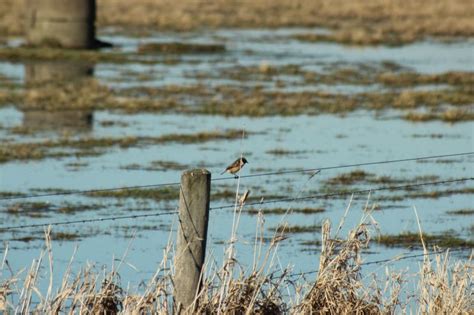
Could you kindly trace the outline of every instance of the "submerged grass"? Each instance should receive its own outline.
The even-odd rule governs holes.
[[[94,211],[101,207],[100,205],[96,204],[88,204],[78,203],[62,202],[58,203],[44,202],[37,201],[37,202],[27,202],[16,202],[8,206],[5,210],[9,215],[14,216],[22,216],[26,217],[35,218],[50,217],[57,214],[74,214],[77,212]]]
[[[470,121],[474,120],[474,111],[467,109],[450,108],[445,110],[441,112],[417,112],[411,111],[405,114],[403,117],[405,120],[417,122],[423,122],[437,120],[454,123],[455,122]]]
[[[395,34],[388,32],[380,31],[376,31],[368,27],[360,29],[356,32],[348,30],[330,32],[326,34],[308,33],[294,35],[292,38],[302,41],[311,42],[331,42],[344,44],[357,46],[374,45],[379,45],[398,46],[413,42],[418,38],[415,34]]]
[[[406,198],[416,198],[435,199],[443,197],[451,196],[457,194],[474,194],[474,187],[464,187],[466,188],[451,189],[423,192],[414,192],[406,194]]]
[[[331,33],[322,35],[306,34],[300,35],[301,39],[334,41],[352,44],[383,44],[398,45],[429,37],[448,39],[469,37],[474,35],[473,9],[468,2],[460,0],[446,1],[427,0],[429,1],[416,0],[409,3],[388,2],[381,0],[361,1],[299,0],[289,3],[283,0],[271,1],[264,0],[248,1],[236,4],[223,0],[202,3],[189,0],[174,3],[164,0],[138,0],[131,3],[114,0],[98,0],[97,5],[97,23],[99,28],[105,26],[119,26],[120,31],[129,30],[138,35],[150,33],[150,29],[187,31],[205,28],[267,28],[290,27],[325,27],[335,31]],[[26,11],[26,1],[3,0],[0,4],[0,33],[13,34],[20,34],[24,32]]]
[[[222,79],[257,80],[256,84],[251,87],[237,84],[212,86],[199,84],[188,86],[181,86],[110,88],[92,78],[54,84],[50,83],[39,86],[28,87],[24,93],[14,89],[0,90],[0,104],[16,104],[24,111],[42,110],[52,112],[70,110],[119,110],[129,112],[174,112],[184,114],[206,114],[232,116],[252,116],[297,115],[304,114],[315,115],[328,113],[341,114],[363,109],[367,110],[394,109],[401,111],[401,118],[412,121],[439,120],[449,122],[472,121],[474,116],[471,106],[474,101],[472,86],[474,82],[474,74],[469,72],[451,72],[431,75],[397,70],[397,66],[379,63],[374,65],[360,64],[349,66],[341,66],[335,65],[326,72],[319,73],[303,70],[299,66],[293,65],[278,67],[263,65],[259,67],[236,67],[215,72],[191,75],[192,78]],[[323,87],[319,88],[320,84],[325,85],[351,84],[356,85],[381,85],[386,88],[381,91],[344,94],[329,92]],[[298,78],[300,82],[296,86],[312,86],[308,91],[273,89],[262,88],[260,84],[278,85],[273,77],[282,75]],[[293,154],[276,149],[269,154]],[[420,90],[416,87],[433,86]]]
[[[340,174],[330,178],[326,179],[323,183],[325,189],[332,189],[331,187],[349,186],[356,184],[381,184],[379,185],[388,184],[399,184],[406,183],[410,182],[414,180],[420,180],[420,178],[410,179],[395,178],[388,176],[379,176],[373,173],[370,173],[363,170],[356,169],[356,170]],[[429,180],[435,180],[433,177]]]
[[[301,154],[309,152],[305,150],[290,150],[278,148],[276,149],[272,149],[265,152],[266,153],[268,154],[280,156],[281,155],[296,155]]]
[[[13,62],[26,61],[74,61],[94,63],[125,64],[123,63],[146,64],[153,64],[162,63],[167,64],[179,62],[179,58],[174,55],[179,54],[204,53],[218,53],[225,52],[225,46],[218,44],[199,44],[175,42],[173,43],[149,43],[138,46],[137,52],[114,52],[98,50],[88,50],[66,49],[51,47],[30,47],[26,46],[14,47],[0,47],[0,60]],[[148,58],[153,54],[161,58]]]
[[[200,53],[218,53],[225,52],[225,46],[221,44],[188,43],[176,42],[161,42],[157,43],[149,43],[143,44],[138,47],[138,52],[141,53],[151,54],[158,53],[177,54]]]
[[[147,137],[97,138],[64,138],[56,140],[49,140],[40,142],[20,143],[6,143],[0,144],[0,163],[18,160],[38,160],[48,158],[54,158],[76,156],[96,156],[105,153],[105,149],[115,147],[126,148],[167,143],[180,143],[184,144],[197,143],[212,141],[238,139],[242,138],[242,131],[230,129],[223,131],[209,131],[199,132],[192,134],[169,134],[156,137]]]
[[[179,196],[179,188],[173,187],[162,187],[164,188],[152,189],[128,189],[109,191],[105,191],[93,192],[86,195],[91,197],[108,198],[126,198],[147,199],[151,199],[159,201],[168,200],[177,200]]]
[[[449,89],[432,91],[414,91],[408,90],[401,93],[397,92],[387,92],[381,93],[377,92],[363,93],[352,95],[346,95],[323,92],[296,92],[266,91],[256,88],[244,93],[237,88],[232,87],[227,89],[226,93],[228,97],[222,101],[212,100],[202,106],[195,109],[198,113],[209,114],[218,114],[232,116],[251,116],[294,115],[305,114],[314,115],[326,113],[347,113],[357,110],[364,109],[368,110],[390,108],[401,110],[412,110],[416,108],[435,108],[448,105],[460,107],[435,118],[453,122],[473,119],[470,111],[461,107],[468,106],[474,101],[474,94],[468,90],[453,90]]]
[[[422,182],[436,181],[440,180],[439,176],[435,175],[416,176],[411,178],[385,176],[381,176],[361,170],[355,170],[348,172],[339,174],[324,180],[320,192],[328,193],[330,194],[335,192],[334,190],[336,187],[338,193],[350,192],[350,187],[354,185],[378,185],[381,187],[387,187],[392,186],[407,185],[407,187],[400,187],[396,189],[405,191],[402,195],[383,195],[377,194],[374,199],[381,200],[385,200],[398,201],[418,198],[427,199],[434,199],[451,196],[457,194],[474,194],[474,187],[447,188],[442,190],[436,190],[426,191],[419,187],[415,187],[409,186]]]
[[[460,210],[455,210],[447,211],[447,214],[454,215],[474,215],[474,209],[458,209]]]
[[[321,230],[321,225],[319,224],[307,225],[292,225],[282,224],[284,225],[280,225],[277,227],[273,227],[268,230],[278,233],[285,234],[292,234],[313,233],[319,233]]]
[[[199,77],[220,78],[227,78],[231,80],[244,81],[252,80],[260,82],[274,82],[273,80],[277,78],[291,77],[300,79],[296,86],[303,83],[314,85],[319,85],[323,84],[327,85],[348,84],[359,86],[372,85],[376,84],[386,88],[433,87],[443,86],[462,87],[467,87],[474,84],[474,73],[466,71],[451,71],[443,73],[428,74],[412,71],[398,64],[389,62],[367,63],[346,63],[342,64],[332,63],[327,64],[319,71],[305,69],[301,66],[297,64],[293,64],[278,66],[263,62],[258,66],[242,66],[238,65],[230,68],[225,68],[216,74],[211,74],[200,72]]]
[[[424,234],[423,237],[424,242],[430,246],[436,246],[442,248],[455,248],[459,247],[466,248],[474,248],[474,242],[467,240],[454,236],[452,231],[442,234]],[[405,232],[398,235],[382,235],[375,240],[380,244],[391,247],[403,247],[418,248],[422,247],[419,233]]]
[[[0,191],[0,198],[6,198],[21,197],[26,195],[26,194],[18,192],[4,191]]]
[[[139,55],[132,53],[107,52],[90,50],[74,50],[46,47],[37,48],[33,47],[2,47],[0,50],[0,60],[3,60],[13,62],[37,60],[46,60],[55,61],[59,60],[68,61],[75,61],[95,63],[99,62],[119,64],[124,63],[157,63],[161,61],[157,60],[151,61],[144,58],[140,58]]]
[[[51,238],[52,240],[61,241],[71,241],[78,240],[80,237],[80,235],[76,233],[64,232],[57,232],[51,234]]]
[[[125,198],[148,199],[159,201],[173,200],[177,200],[179,196],[179,187],[162,187],[164,188],[142,189],[126,189],[114,191],[106,191],[94,192],[87,195],[91,197],[110,198]],[[212,200],[230,199],[235,198],[235,192],[227,189],[220,189],[212,192],[211,195]],[[303,213],[314,213],[324,210],[306,208],[299,210]],[[276,198],[272,195],[267,195],[263,196],[259,196],[254,198],[248,198],[247,201],[259,200],[264,197],[269,199]]]
[[[172,170],[174,171],[179,170],[184,170],[190,167],[188,166],[190,165],[181,164],[177,162],[173,161],[152,161],[149,165],[129,164],[122,166],[121,165],[121,169],[130,170],[136,170],[157,171],[165,171]]]

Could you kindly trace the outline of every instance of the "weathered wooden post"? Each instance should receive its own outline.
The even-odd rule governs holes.
[[[28,43],[35,46],[42,45],[58,46],[65,48],[81,48],[85,49],[95,47],[97,43],[95,36],[96,0],[27,0],[26,5],[26,34]]]
[[[211,173],[203,168],[184,171],[181,178],[181,185],[179,207],[179,219],[177,239],[177,250],[175,260],[174,293],[174,297],[178,312],[181,310],[191,314],[192,310],[188,309],[192,304],[196,296],[196,293],[200,290],[202,281],[201,274],[204,264],[206,245],[209,213],[210,193]]]

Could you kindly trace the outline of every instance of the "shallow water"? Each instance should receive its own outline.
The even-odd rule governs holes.
[[[89,137],[159,136],[231,129],[245,130],[245,139],[211,141],[192,144],[169,143],[122,148],[118,147],[106,148],[103,154],[90,157],[72,157],[0,164],[0,191],[31,193],[38,189],[94,189],[178,182],[181,172],[177,170],[132,170],[125,167],[135,164],[145,167],[156,161],[171,161],[191,167],[207,167],[216,179],[224,167],[243,152],[250,162],[243,171],[243,175],[284,170],[322,168],[342,165],[473,151],[473,124],[469,122],[451,124],[437,121],[414,123],[398,119],[400,113],[394,110],[374,111],[359,110],[345,115],[250,117],[226,117],[215,115],[160,114],[144,113],[129,114],[117,111],[94,111],[92,122],[72,130],[74,136]],[[307,29],[283,29],[275,32],[268,30],[223,30],[205,33],[165,33],[142,39],[108,34],[101,39],[119,44],[118,50],[134,51],[139,43],[157,41],[205,41],[226,43],[227,53],[221,54],[183,55],[179,63],[147,65],[98,63],[94,68],[94,77],[111,88],[118,89],[137,86],[191,85],[195,84],[214,85],[234,84],[252,86],[253,81],[204,79],[192,75],[197,72],[218,75],[220,70],[238,66],[281,65],[299,65],[307,69],[320,70],[338,63],[348,64],[392,62],[421,73],[438,73],[450,71],[474,71],[473,41],[448,44],[429,41],[393,48],[380,46],[357,48],[325,43],[302,43],[287,37]],[[162,257],[162,252],[170,234],[174,237],[176,215],[164,215],[152,218],[111,221],[53,227],[53,231],[75,232],[79,234],[80,241],[54,241],[53,250],[59,274],[64,269],[76,245],[80,247],[75,260],[76,267],[94,261],[97,266],[111,265],[113,258],[121,256],[132,241],[126,261],[137,268],[123,267],[122,279],[135,285],[151,276]],[[372,215],[381,234],[395,234],[408,231],[417,232],[417,224],[413,208],[417,209],[425,233],[452,233],[466,239],[473,239],[472,216],[452,216],[446,211],[473,208],[472,193],[454,194],[437,198],[407,198],[397,201],[377,200],[377,196],[405,195],[406,191],[383,191],[355,196],[347,216],[343,236],[361,220],[369,197],[369,208],[376,202],[377,208]],[[472,177],[474,156],[470,155],[421,162],[417,161],[325,170],[311,179],[307,172],[240,179],[240,193],[250,188],[252,198],[273,195],[290,198],[309,196],[321,193],[325,180],[356,169],[412,183]],[[148,213],[162,209],[176,209],[177,201],[160,201],[88,197],[79,195],[36,198],[30,201],[49,203],[54,209],[68,203],[74,205],[93,204],[95,209],[77,211],[71,214],[52,210],[41,217],[15,215],[7,210],[22,201],[1,201],[0,216],[3,226],[98,218],[120,215]],[[330,218],[335,229],[349,203],[350,194],[338,198],[314,199],[261,206],[262,211],[276,207],[295,209],[307,207],[324,208],[324,212],[310,215],[294,213],[285,218],[280,215],[265,214],[265,228],[276,227],[283,219],[291,225],[317,225]],[[30,142],[61,138],[64,130],[50,123],[57,118],[44,113],[45,125],[39,125],[35,134],[12,134],[11,128],[30,125],[34,119],[13,105],[0,108],[0,139],[18,142]],[[281,266],[293,265],[296,273],[317,269],[319,247],[302,245],[302,241],[320,239],[319,231],[292,235],[280,245],[278,258]],[[18,231],[2,233],[3,239],[10,242],[9,262],[14,271],[23,268],[38,256],[43,244],[41,238],[42,228],[27,228]],[[209,256],[220,265],[224,249],[223,242],[229,239],[232,222],[232,209],[211,211],[209,230]],[[247,266],[251,265],[257,216],[243,213],[239,227],[238,261]],[[332,86],[323,84],[294,87],[289,83],[284,89],[313,88],[331,92],[354,93],[377,90],[377,86]],[[373,243],[366,255],[366,262],[384,259],[410,251],[405,248],[389,248]],[[1,62],[0,74],[21,82],[26,82],[24,65]],[[472,181],[422,188],[424,192],[472,188]],[[347,186],[332,185],[331,189],[357,190],[381,187],[387,185],[362,182]],[[232,178],[213,182],[212,190],[236,190],[237,181]],[[399,261],[393,267],[417,270],[418,258]],[[123,74],[129,71],[151,73],[151,80],[141,81]],[[211,208],[233,204],[233,199],[211,200]],[[13,239],[33,235],[38,238],[29,242],[17,241]],[[271,152],[280,148],[291,153],[277,156]],[[430,181],[422,176],[435,176]],[[264,235],[272,236],[268,228]],[[467,257],[468,250],[459,257]]]

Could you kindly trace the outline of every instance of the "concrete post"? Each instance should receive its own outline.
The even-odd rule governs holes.
[[[201,287],[201,272],[204,264],[207,236],[210,196],[211,173],[204,169],[195,169],[183,172],[181,179],[181,186],[179,206],[179,219],[177,239],[177,250],[175,260],[174,295],[177,310],[184,310],[188,313],[193,313],[189,309]]]
[[[30,45],[39,46],[46,45],[67,48],[92,48],[96,46],[95,33],[96,0],[27,0],[26,5],[27,10],[26,15],[26,30],[27,40]]]

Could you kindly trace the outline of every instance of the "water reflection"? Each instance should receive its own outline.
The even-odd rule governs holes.
[[[93,117],[93,111],[74,108],[72,105],[77,94],[70,92],[71,87],[77,87],[85,80],[91,78],[94,72],[94,66],[90,64],[78,62],[71,62],[44,61],[40,62],[25,63],[25,93],[24,102],[18,107],[23,113],[23,127],[30,130],[39,131],[69,132],[73,133],[80,132],[88,132],[92,129]],[[55,102],[56,96],[60,96],[61,100],[61,107],[49,106],[48,102]]]

